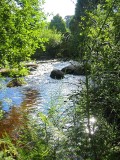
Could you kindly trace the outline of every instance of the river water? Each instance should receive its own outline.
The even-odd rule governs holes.
[[[66,62],[62,61],[52,60],[53,61],[47,60],[49,61],[38,61],[38,68],[34,71],[32,71],[30,75],[25,77],[27,84],[21,87],[6,88],[6,84],[10,81],[10,77],[2,80],[2,78],[0,83],[2,84],[1,87],[2,85],[0,92],[0,106],[6,113],[6,117],[2,120],[0,122],[0,138],[4,132],[6,132],[11,135],[12,134],[18,130],[20,126],[24,124],[26,120],[26,114],[30,114],[33,116],[31,117],[36,117],[39,112],[44,112],[42,113],[47,114],[48,110],[54,105],[58,106],[61,105],[61,109],[64,109],[67,105],[68,107],[72,105],[73,105],[73,101],[69,97],[82,89],[82,83],[80,83],[84,81],[84,76],[65,75],[64,79],[60,80],[57,80],[50,78],[50,72],[54,69],[60,69],[73,63],[72,61]]]

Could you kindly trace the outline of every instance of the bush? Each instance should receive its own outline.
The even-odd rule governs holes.
[[[46,30],[42,33],[41,37],[42,35],[42,38],[46,39],[46,43],[45,41],[44,46],[42,49],[41,47],[37,49],[35,55],[34,53],[33,58],[39,59],[43,57],[46,58],[55,58],[58,53],[60,52],[60,48],[62,41],[62,37],[61,33],[51,30]]]

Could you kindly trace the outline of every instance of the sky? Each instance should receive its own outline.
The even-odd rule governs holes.
[[[77,0],[45,0],[44,9],[46,14],[47,13],[51,14],[52,15],[48,17],[49,22],[52,18],[53,16],[54,15],[59,14],[63,18],[67,15],[74,15],[75,9],[75,4]]]

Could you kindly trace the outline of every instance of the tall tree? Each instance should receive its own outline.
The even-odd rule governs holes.
[[[55,16],[54,16],[50,23],[49,27],[50,29],[54,29],[58,31],[58,32],[65,33],[66,32],[66,28],[65,23],[61,16],[58,14]]]
[[[87,19],[89,19],[88,12],[92,12],[96,8],[98,3],[103,3],[104,0],[100,1],[101,0],[77,0],[75,11],[75,15],[73,17],[70,22],[69,27],[74,38],[73,37],[73,42],[75,46],[74,45],[75,49],[75,53],[74,51],[75,56],[80,57],[80,59],[82,59],[84,50],[83,47],[86,40],[85,41],[85,36],[82,34],[80,33],[83,33],[83,30],[88,27],[88,23],[86,22],[90,21]]]

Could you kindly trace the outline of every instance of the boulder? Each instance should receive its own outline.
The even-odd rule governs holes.
[[[21,86],[27,83],[22,79],[18,78],[15,78],[11,80],[7,85],[7,87],[10,87],[8,88],[12,87],[16,87]]]
[[[65,73],[66,74],[73,74],[75,70],[75,66],[74,65],[70,65],[65,67],[61,70],[61,71]]]
[[[50,76],[51,78],[56,79],[60,79],[64,78],[64,74],[61,70],[55,69],[51,72]]]
[[[38,65],[39,64],[33,63],[26,63],[25,66],[26,67],[30,70],[28,71],[35,71],[37,69]]]
[[[64,67],[61,71],[65,73],[66,74],[80,75],[85,75],[85,70],[83,66],[81,65],[71,65]]]

